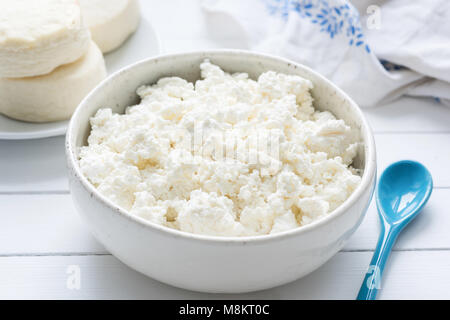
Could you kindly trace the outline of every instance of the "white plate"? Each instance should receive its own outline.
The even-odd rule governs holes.
[[[145,17],[142,17],[141,23],[136,33],[129,38],[119,49],[105,55],[106,66],[109,74],[137,61],[156,55],[160,54],[162,50],[160,40],[153,27]],[[68,123],[68,121],[64,121],[48,123],[30,123],[13,120],[4,116],[0,115],[0,139],[9,140],[35,139],[63,135],[65,134]]]

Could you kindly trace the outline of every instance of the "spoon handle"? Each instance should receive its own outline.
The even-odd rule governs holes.
[[[375,300],[379,289],[381,288],[381,279],[385,265],[396,239],[400,231],[400,229],[388,224],[384,221],[382,221],[381,228],[381,232],[378,241],[377,246],[375,250],[369,267],[357,297],[357,300]]]

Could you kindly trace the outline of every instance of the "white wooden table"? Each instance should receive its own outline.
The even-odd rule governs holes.
[[[373,252],[379,230],[377,214],[373,203],[361,226],[342,251],[317,271],[298,281],[275,289],[244,295],[210,295],[184,291],[165,285],[141,275],[122,264],[93,239],[81,222],[71,202],[66,175],[63,137],[30,141],[0,141],[0,298],[75,299],[134,299],[195,299],[199,298],[236,299],[354,299],[357,293]],[[450,299],[450,165],[450,110],[432,100],[405,98],[394,103],[365,111],[375,133],[377,146],[379,172],[394,160],[407,159],[418,160],[425,164],[433,174],[435,188],[428,204],[422,213],[400,236],[390,260],[382,284],[381,299],[405,299],[409,298]],[[144,15],[152,22],[160,35],[166,52],[218,47],[219,43],[229,43],[230,47],[236,46],[231,38],[212,41],[196,1],[174,0],[168,1],[142,0]],[[80,270],[81,287],[77,289],[66,285],[73,269]]]

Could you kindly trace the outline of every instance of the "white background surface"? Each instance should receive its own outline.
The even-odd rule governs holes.
[[[92,237],[77,215],[71,201],[67,183],[64,152],[64,137],[58,137],[31,141],[0,141],[0,298],[75,299],[90,298],[153,299],[241,298],[294,299],[355,299],[372,255],[379,230],[378,219],[373,202],[362,225],[341,252],[314,273],[293,283],[267,291],[235,296],[202,294],[180,290],[157,282],[131,270],[105,251]],[[429,203],[416,220],[411,223],[399,238],[386,269],[379,299],[450,299],[450,182],[450,109],[432,100],[404,98],[399,101],[365,112],[375,133],[380,173],[390,162],[403,159],[418,160],[425,164],[433,175],[435,187]],[[216,47],[225,42],[230,47],[239,47],[231,37],[212,42],[197,1],[175,0],[141,0],[144,14],[160,34],[165,53]],[[68,268],[72,265],[79,265],[81,273],[81,288],[75,291],[67,288]]]

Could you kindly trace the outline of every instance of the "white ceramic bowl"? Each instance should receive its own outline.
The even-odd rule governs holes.
[[[67,133],[66,148],[72,197],[76,207],[96,238],[116,257],[132,268],[155,279],[174,286],[197,291],[220,293],[238,293],[266,289],[287,283],[302,277],[318,268],[340,250],[362,221],[372,196],[376,177],[376,161],[373,135],[359,107],[342,91],[319,74],[304,66],[280,58],[243,51],[221,50],[160,56],[142,61],[121,70],[108,78],[89,94],[76,110],[71,120]],[[112,107],[115,112],[123,113],[125,107],[137,102],[138,98],[135,92],[140,85],[154,83],[164,76],[178,76],[193,81],[200,78],[199,65],[206,57],[229,72],[247,72],[253,78],[268,70],[299,75],[311,80],[314,84],[313,94],[316,108],[329,111],[359,130],[361,140],[364,144],[354,162],[355,167],[364,169],[361,183],[347,201],[328,216],[311,224],[294,230],[272,235],[237,238],[214,237],[190,234],[160,226],[123,211],[98,192],[81,173],[78,163],[78,148],[85,144],[90,131],[89,119],[102,107]]]

